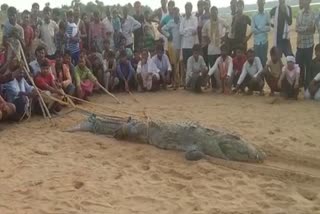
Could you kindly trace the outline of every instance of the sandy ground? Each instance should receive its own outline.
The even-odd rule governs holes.
[[[135,95],[140,103],[136,103],[128,95],[119,95],[124,104],[115,104],[110,98],[100,95],[91,100],[95,102],[104,103],[113,108],[138,112],[144,109],[151,118],[172,121],[195,121],[212,128],[217,127],[237,133],[267,153],[269,159],[263,164],[247,164],[214,160],[202,160],[198,162],[189,162],[184,159],[184,153],[160,150],[150,146],[121,142],[102,136],[85,133],[73,134],[62,132],[66,128],[87,117],[77,111],[54,119],[52,125],[39,117],[20,124],[2,124],[0,139],[0,213],[7,214],[76,214],[121,213],[125,214],[138,213],[155,213],[234,214],[293,214],[313,214],[320,213],[320,142],[319,103],[298,101],[278,101],[272,104],[272,99],[268,97],[221,96],[208,93],[197,95],[182,91]],[[92,107],[84,105],[87,109]]]

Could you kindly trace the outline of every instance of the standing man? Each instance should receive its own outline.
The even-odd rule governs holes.
[[[223,40],[227,45],[228,49],[229,55],[231,55],[234,47],[236,46],[235,41],[235,18],[237,10],[237,0],[231,0],[230,3],[230,7],[232,19],[231,18],[230,30],[228,34]]]
[[[97,52],[102,53],[104,49],[104,41],[106,38],[106,30],[105,25],[101,22],[100,13],[97,11],[95,11],[93,15],[93,22],[90,23],[89,30],[89,35],[88,33],[89,39],[89,51],[94,50]]]
[[[258,2],[257,2],[259,10],[257,14],[253,16],[252,21],[252,26],[251,24],[253,34],[254,36],[254,50],[256,54],[256,56],[260,58],[263,67],[265,66],[267,61],[268,47],[268,32],[270,32],[270,18],[268,13],[264,11],[265,0],[258,0]]]
[[[312,60],[313,54],[314,41],[315,25],[315,20],[316,16],[311,10],[310,6],[311,0],[303,0],[302,3],[303,9],[299,13],[296,20],[296,32],[298,33],[297,42],[297,51],[296,56],[297,64],[299,64],[301,70],[300,75],[300,87],[304,86],[306,90],[312,79],[310,72],[310,68]]]
[[[185,6],[185,10],[186,12],[185,17],[182,18],[180,26],[180,33],[182,37],[182,47],[183,61],[185,68],[184,70],[183,68],[182,79],[182,83],[186,82],[185,78],[186,76],[185,72],[187,68],[187,62],[189,58],[193,55],[193,53],[192,49],[194,45],[199,43],[198,38],[198,33],[197,29],[198,25],[198,21],[196,17],[192,15],[192,10],[193,8],[192,3],[188,2]]]
[[[251,23],[251,19],[247,15],[243,14],[244,7],[244,3],[243,0],[238,0],[237,5],[237,11],[235,16],[234,25],[234,33],[235,39],[234,37],[235,44],[240,45],[241,45],[247,49],[247,41],[250,39],[251,35],[251,34],[247,36],[247,28],[248,24],[250,27]],[[234,46],[233,49],[235,48]]]
[[[135,15],[132,17],[140,23],[141,27],[134,31],[134,49],[137,50],[141,51],[143,48],[144,39],[143,36],[143,27],[142,27],[144,23],[144,19],[145,19],[143,14],[142,13],[141,2],[137,1],[134,3]]]
[[[126,47],[131,49],[132,51],[133,49],[133,32],[141,28],[142,25],[136,20],[132,17],[128,15],[128,8],[126,7],[123,8],[123,12],[122,27],[122,31],[123,35],[126,39]]]
[[[42,23],[42,21],[40,17],[40,7],[38,3],[34,3],[32,4],[31,15],[31,24],[34,30],[37,28],[38,29],[39,29]]]
[[[30,12],[26,10],[22,13],[23,22],[22,20],[22,26],[24,30],[24,38],[25,46],[27,57],[31,56],[30,55],[30,52],[32,47],[32,43],[34,38],[34,32],[32,26],[30,24]]]
[[[81,20],[81,13],[80,8],[81,7],[77,6],[73,9],[74,22],[77,26],[80,34],[80,40],[81,38],[80,46],[82,46],[83,48],[83,45],[84,45],[82,41],[87,41],[87,32],[85,24],[83,20]],[[84,47],[86,50],[87,48],[88,47]]]
[[[290,31],[290,27],[292,24],[292,10],[290,6],[286,5],[285,0],[279,0],[279,6],[273,8],[270,12],[270,17],[273,18],[273,24],[274,32],[273,39],[274,43],[273,46],[275,46],[279,48],[282,53],[286,56],[291,55],[293,55],[290,41],[290,37],[289,33]]]
[[[157,17],[160,23],[161,23],[162,19],[168,15],[169,15],[168,8],[167,9],[168,0],[161,0],[161,8],[157,9],[154,13],[150,18],[152,20]]]
[[[114,29],[112,23],[110,11],[110,10],[109,6],[106,10],[106,16],[102,21],[103,25],[104,24],[106,31],[106,36],[108,41],[109,41],[111,49],[112,47],[113,49],[115,45],[114,42]]]
[[[40,37],[42,41],[46,44],[47,50],[47,58],[54,61],[55,57],[56,48],[55,44],[54,39],[55,41],[55,33],[58,32],[59,28],[55,21],[51,20],[51,12],[52,12],[51,8],[47,7],[45,7],[43,11],[44,17],[44,21],[42,25],[40,27]]]
[[[12,7],[9,7],[7,11],[7,15],[8,19],[5,23],[3,29],[3,41],[4,45],[5,43],[12,33],[13,30],[15,29],[19,38],[20,41],[23,45],[24,41],[24,31],[22,27],[17,23],[17,12],[16,8]]]
[[[66,29],[67,39],[67,44],[66,48],[69,52],[70,50],[73,65],[77,66],[80,56],[80,32],[78,26],[74,21],[73,11],[68,11],[67,14],[67,25]]]

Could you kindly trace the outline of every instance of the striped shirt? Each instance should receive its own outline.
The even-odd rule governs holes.
[[[72,53],[76,53],[80,51],[80,44],[79,31],[78,26],[74,23],[69,23],[68,22],[66,31],[68,38],[67,46],[66,48]],[[79,39],[72,39],[70,38],[74,38],[75,37]]]

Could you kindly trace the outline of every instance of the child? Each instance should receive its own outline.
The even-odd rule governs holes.
[[[233,75],[234,73],[232,80],[233,78],[233,86],[236,87],[238,81],[242,71],[244,65],[247,59],[245,54],[244,53],[244,47],[240,46],[239,45],[236,49],[236,54],[234,58],[233,59],[233,71],[234,69]]]
[[[119,80],[116,76],[116,67],[117,65],[114,52],[112,51],[110,51],[105,59],[103,63],[104,69],[104,84],[105,88],[111,91],[113,91],[115,87],[115,86],[119,84]]]
[[[186,88],[198,93],[202,91],[201,87],[204,74],[208,71],[208,69],[205,62],[203,57],[199,54],[203,51],[200,45],[194,45],[193,48],[193,54],[188,60],[187,65],[186,84]]]
[[[270,54],[271,60],[268,61],[265,68],[263,73],[267,83],[270,88],[271,92],[270,91],[270,96],[274,96],[274,92],[280,92],[280,89],[278,88],[278,84],[280,76],[282,72],[283,64],[281,58],[280,52],[278,48],[276,47],[272,47],[270,51]]]
[[[164,50],[163,46],[160,44],[156,46],[156,55],[152,57],[153,63],[156,65],[160,72],[160,80],[163,87],[165,89],[167,88],[167,84],[171,83],[170,82],[170,75],[172,72],[172,67],[168,57],[165,53]]]
[[[69,65],[64,64],[63,61],[63,56],[62,52],[58,51],[55,53],[56,59],[55,68],[57,77],[57,81],[61,86],[65,93],[66,93],[73,96],[75,93],[75,87],[73,83],[72,82],[71,73],[70,75]]]
[[[216,61],[213,67],[211,68],[209,72],[209,76],[213,76],[214,74],[217,85],[218,90],[219,88],[219,93],[226,93],[226,94],[230,93],[231,87],[231,80],[233,72],[233,59],[229,56],[228,55],[228,49],[226,45],[222,45],[220,49],[221,51],[221,55]]]
[[[63,94],[64,94],[60,86],[60,84],[56,84],[56,83],[52,74],[50,71],[50,65],[48,60],[45,60],[41,63],[40,68],[41,66],[41,71],[35,78],[35,83],[37,87],[41,90],[45,91],[46,95],[52,96],[58,99],[62,99]],[[50,112],[55,113],[57,113],[61,111],[61,105],[57,102],[53,101],[49,98],[43,97],[46,98],[45,101]]]
[[[130,90],[134,88],[135,83],[134,74],[134,70],[132,66],[130,61],[128,59],[127,55],[125,51],[121,51],[120,53],[119,62],[117,66],[117,76],[119,79],[118,90],[123,91],[130,92]]]
[[[254,91],[259,91],[260,95],[263,96],[264,94],[263,90],[264,86],[264,80],[262,76],[263,68],[260,59],[257,57],[255,57],[255,54],[253,49],[249,49],[247,52],[247,60],[244,65],[236,87],[234,91],[237,92],[240,88],[243,92],[247,87],[248,89],[247,95],[252,95]]]
[[[77,91],[77,96],[82,99],[87,100],[89,95],[90,96],[91,96],[93,92],[93,90],[96,85],[96,87],[98,86],[98,82],[96,78],[92,73],[88,67],[86,65],[86,59],[82,56],[80,56],[79,63],[75,68],[75,83]]]
[[[296,64],[296,61],[294,56],[287,56],[287,65],[283,67],[282,72],[282,73],[278,82],[278,86],[281,91],[282,96],[286,98],[293,99],[298,99],[299,89],[300,70],[299,65]]]
[[[123,38],[121,38],[120,45],[119,49],[116,54],[116,58],[119,59],[120,53],[123,51],[125,51],[128,59],[131,60],[133,55],[132,50],[130,48],[126,48],[126,40],[123,36]]]
[[[142,50],[142,57],[140,62],[138,63],[137,70],[138,90],[141,91],[154,91],[159,90],[160,86],[160,79],[159,70],[156,66],[151,58],[149,58],[149,53],[147,49]]]

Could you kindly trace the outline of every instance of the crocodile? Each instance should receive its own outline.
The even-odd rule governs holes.
[[[71,132],[89,132],[109,136],[119,140],[152,145],[158,148],[167,150],[184,151],[186,160],[196,161],[209,156],[226,160],[246,162],[253,162],[257,163],[262,162],[266,158],[266,154],[236,135],[203,127],[197,124],[191,123],[171,123],[148,121],[150,122],[143,122],[139,120],[118,118],[116,117],[100,118],[92,114],[88,119],[73,127],[64,131]]]

